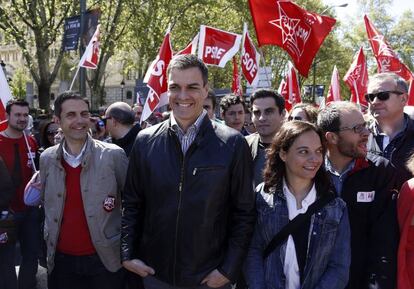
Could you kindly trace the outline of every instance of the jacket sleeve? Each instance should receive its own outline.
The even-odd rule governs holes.
[[[117,181],[118,191],[122,191],[124,187],[128,165],[128,159],[125,153],[122,149],[118,149],[114,151],[114,156],[115,176]]]
[[[332,288],[341,289],[345,288],[348,282],[349,276],[349,272],[351,260],[350,235],[350,228],[347,209],[345,206],[343,209],[343,214],[339,223],[335,243],[332,249],[327,266],[327,268],[314,288],[315,289],[330,289]]]
[[[9,204],[14,194],[15,190],[13,183],[6,166],[2,159],[0,157],[0,181],[1,179],[0,186],[0,211],[3,210],[7,210],[9,206]]]
[[[121,261],[130,260],[136,258],[136,253],[138,249],[139,241],[142,231],[142,224],[144,213],[145,205],[144,194],[141,186],[142,182],[140,179],[141,175],[140,171],[141,167],[140,162],[141,157],[140,156],[139,139],[138,137],[131,152],[128,166],[125,184],[122,196],[122,209],[121,232]]]
[[[247,255],[246,260],[244,264],[244,276],[249,289],[266,289],[264,263],[263,254],[265,247],[265,240],[261,232],[261,225],[258,217],[255,227],[252,239]],[[256,199],[261,198],[260,193],[257,193]],[[259,201],[256,201],[256,205],[259,206]]]
[[[242,136],[237,136],[234,150],[234,154],[230,184],[230,204],[231,208],[230,212],[228,246],[221,264],[217,269],[231,281],[235,281],[241,269],[242,263],[246,255],[253,231],[255,220],[255,197],[252,179],[253,172],[252,167],[252,160],[250,151],[246,141]]]
[[[369,232],[369,241],[368,266],[367,270],[368,276],[366,287],[367,288],[394,289],[396,284],[397,264],[397,254],[399,239],[399,232],[396,205],[396,199],[400,182],[393,168],[389,165],[381,168],[382,174],[380,178],[381,181],[376,188],[376,200],[372,209],[370,218],[371,228]]]

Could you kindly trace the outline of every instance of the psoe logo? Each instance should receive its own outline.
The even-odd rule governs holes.
[[[268,22],[277,27],[281,30],[282,34],[282,38],[283,46],[290,50],[294,57],[298,60],[302,55],[304,51],[306,43],[308,40],[312,30],[311,26],[307,24],[309,23],[311,24],[315,22],[313,15],[309,14],[305,17],[309,17],[309,19],[306,19],[306,23],[300,19],[291,17],[286,11],[288,7],[282,7],[291,4],[288,2],[278,2],[279,18]]]

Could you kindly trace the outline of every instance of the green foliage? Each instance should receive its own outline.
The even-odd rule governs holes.
[[[24,68],[19,68],[14,72],[12,80],[9,84],[11,89],[12,94],[15,98],[24,100],[26,97],[26,85],[29,80],[29,77],[27,73]]]

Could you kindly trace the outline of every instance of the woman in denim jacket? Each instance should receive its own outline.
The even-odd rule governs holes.
[[[313,124],[300,121],[292,121],[284,124],[274,139],[267,156],[267,161],[264,172],[264,182],[256,188],[257,194],[256,201],[258,216],[254,234],[249,250],[245,266],[245,276],[250,289],[315,289],[329,288],[338,289],[345,288],[348,280],[350,261],[350,231],[347,212],[345,204],[341,199],[335,198],[304,222],[266,258],[262,257],[264,250],[275,235],[291,220],[297,215],[306,212],[307,208],[319,198],[334,193],[331,189],[330,183],[323,168],[324,150],[321,134]]]

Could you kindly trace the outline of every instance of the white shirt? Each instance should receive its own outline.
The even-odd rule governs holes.
[[[76,168],[77,167],[81,164],[81,160],[86,148],[87,141],[85,141],[80,153],[76,156],[73,155],[66,151],[68,150],[65,149],[66,145],[66,142],[63,143],[63,155],[64,159],[72,168]]]
[[[286,278],[285,289],[299,289],[301,284],[300,283],[300,274],[299,269],[293,237],[289,235],[287,243],[286,248],[284,263],[284,274]],[[310,205],[315,202],[316,198],[316,192],[315,185],[314,183],[311,189],[306,196],[302,201],[302,208],[297,210],[296,200],[295,196],[291,193],[284,178],[283,183],[283,191],[286,198],[288,210],[289,220],[291,220],[299,214],[305,213]]]

